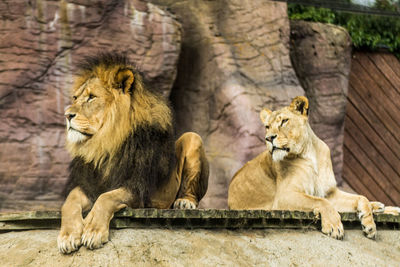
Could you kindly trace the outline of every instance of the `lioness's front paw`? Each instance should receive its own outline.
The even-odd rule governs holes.
[[[197,205],[192,201],[188,199],[182,198],[177,198],[179,199],[175,200],[173,207],[175,209],[196,209]]]
[[[59,251],[65,254],[68,254],[74,251],[78,250],[81,244],[81,238],[83,226],[83,224],[76,224],[75,227],[62,227],[58,236],[57,241]]]
[[[336,239],[341,240],[344,238],[344,231],[342,223],[341,222],[338,224],[328,223],[324,223],[322,226],[322,232],[327,235],[331,237]]]
[[[335,211],[331,211],[333,212],[326,212],[322,214],[321,215],[321,221],[322,229],[321,229],[323,233],[331,237],[336,239],[341,240],[344,238],[344,232],[343,225],[341,221],[341,218],[339,213]],[[315,210],[313,214],[319,214],[319,210]]]
[[[358,215],[361,221],[363,231],[367,238],[374,239],[375,239],[377,234],[375,222],[374,222],[372,214],[369,212],[370,213],[359,212],[359,214]]]
[[[94,249],[102,247],[104,243],[107,243],[109,239],[109,225],[106,223],[96,220],[91,211],[87,216],[84,221],[85,226],[84,227],[82,236],[81,240],[83,245],[88,248],[90,249]]]

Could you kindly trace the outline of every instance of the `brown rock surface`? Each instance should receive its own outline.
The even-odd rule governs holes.
[[[400,231],[386,230],[378,231],[378,237],[376,241],[365,238],[360,230],[347,230],[344,241],[338,241],[324,235],[319,231],[277,229],[257,230],[208,230],[146,229],[126,229],[122,230],[110,230],[111,241],[102,248],[97,250],[91,250],[81,247],[78,252],[67,255],[63,255],[58,252],[56,239],[58,234],[58,230],[41,230],[4,233],[0,234],[0,261],[2,266],[362,266],[398,266],[400,255],[400,246],[398,241],[400,237]]]
[[[137,0],[111,1],[102,0],[90,1],[52,1],[48,0],[26,1],[15,1],[7,0],[0,3],[1,24],[0,49],[0,193],[0,209],[5,210],[44,209],[59,207],[60,193],[66,181],[69,158],[64,148],[64,109],[68,102],[68,91],[71,84],[75,64],[82,56],[102,51],[116,51],[128,54],[149,81],[149,86],[156,88],[168,96],[176,75],[176,66],[180,49],[181,27],[171,14],[150,3]]]
[[[187,131],[197,131],[204,139],[211,170],[208,193],[201,203],[201,207],[225,208],[229,182],[234,173],[246,162],[265,149],[263,128],[259,120],[258,112],[264,107],[275,109],[288,104],[293,96],[304,94],[291,63],[289,55],[289,38],[290,32],[285,3],[256,0],[251,1],[233,0],[211,1],[175,0],[152,0],[148,2],[136,0],[113,1],[97,0],[56,1],[46,0],[27,2],[7,0],[0,3],[1,18],[0,57],[2,61],[0,79],[0,210],[21,210],[59,208],[60,193],[66,180],[69,158],[64,148],[63,109],[68,104],[67,91],[70,86],[75,63],[85,54],[105,50],[125,51],[144,73],[149,81],[149,85],[160,89],[167,97],[173,84],[170,98],[175,109],[178,134]],[[347,86],[349,44],[344,33],[331,26],[305,24],[305,34],[294,25],[292,58],[302,84],[311,100],[311,123],[317,134],[329,144],[333,151],[335,172],[340,179],[344,100]],[[171,11],[182,24],[183,29],[181,46],[181,28]],[[315,49],[309,49],[314,43]],[[297,31],[299,38],[294,38]]]
[[[342,183],[341,175],[343,163],[343,147],[344,121],[347,100],[348,86],[348,79],[350,70],[351,56],[351,38],[344,28],[329,24],[316,23],[301,21],[291,21],[291,58],[298,77],[310,102],[310,115],[309,120],[316,134],[327,143],[331,150],[333,164],[335,175],[339,185]]]
[[[178,130],[179,134],[189,130],[197,132],[203,137],[210,166],[210,176],[208,192],[200,205],[204,207],[227,208],[227,193],[229,182],[236,171],[246,162],[265,149],[264,132],[258,113],[264,107],[277,108],[288,104],[292,97],[305,94],[296,77],[289,58],[289,23],[286,11],[286,4],[269,1],[253,1],[231,0],[225,1],[153,0],[154,3],[168,6],[181,22],[183,27],[182,50],[179,63],[177,80],[171,94],[171,99],[176,112]]]

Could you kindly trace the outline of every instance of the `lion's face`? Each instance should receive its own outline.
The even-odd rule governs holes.
[[[71,93],[71,105],[65,110],[66,122],[66,146],[73,157],[80,156],[84,157],[88,161],[99,162],[108,156],[112,156],[134,128],[132,124],[134,114],[132,106],[132,91],[135,74],[124,66],[115,65],[107,67],[100,65],[89,72],[84,72],[76,78],[75,85]],[[140,96],[141,87],[135,89]]]
[[[78,143],[85,142],[99,132],[104,124],[106,114],[108,109],[113,101],[113,95],[105,89],[99,78],[91,78],[79,87],[74,90],[72,100],[72,105],[67,108],[65,113],[67,129],[67,141],[73,143]]]
[[[270,152],[274,161],[279,161],[291,156],[295,156],[303,153],[304,145],[308,138],[308,100],[304,97],[295,97],[290,106],[273,112],[267,109],[263,109],[260,113],[260,117],[266,129],[266,136],[265,136],[267,148]]]

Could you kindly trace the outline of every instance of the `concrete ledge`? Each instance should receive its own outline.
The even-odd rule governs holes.
[[[320,223],[310,212],[286,211],[274,211],[184,210],[126,209],[116,214],[112,222],[111,228],[130,228],[128,229],[111,229],[109,242],[99,249],[93,251],[81,246],[78,251],[68,255],[61,254],[57,248],[57,238],[60,221],[60,212],[50,211],[43,211],[12,213],[0,213],[0,266],[168,266],[361,266],[398,266],[400,255],[400,231],[386,229],[400,229],[400,216],[379,214],[374,216],[378,226],[378,235],[376,240],[370,240],[363,235],[356,213],[342,213],[342,219],[346,228],[344,241],[333,239],[313,229],[320,227]]]
[[[284,229],[297,228],[316,229],[320,228],[320,220],[316,218],[312,212],[294,211],[276,211],[254,210],[217,210],[213,209],[201,210],[169,210],[147,209],[125,209],[115,214],[110,226],[115,229],[128,228],[180,228],[193,229],[200,228],[207,229],[214,228],[237,229],[244,228],[242,229],[286,228]],[[60,211],[32,211],[30,212],[6,213],[0,213],[0,231],[43,229],[58,229],[60,226]],[[374,219],[379,229],[387,229],[396,230],[400,229],[400,216],[396,216],[387,214],[375,214]],[[356,213],[341,213],[342,221],[346,229],[360,229],[360,223]]]

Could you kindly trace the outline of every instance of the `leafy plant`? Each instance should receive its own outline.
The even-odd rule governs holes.
[[[340,12],[325,8],[319,8],[294,4],[289,4],[288,7],[289,18],[294,19],[334,24],[339,25],[347,29],[352,39],[353,44],[356,49],[373,50],[380,48],[386,48],[400,58],[400,17],[394,17]],[[396,11],[399,7],[392,0],[376,0],[375,7],[386,10]]]

